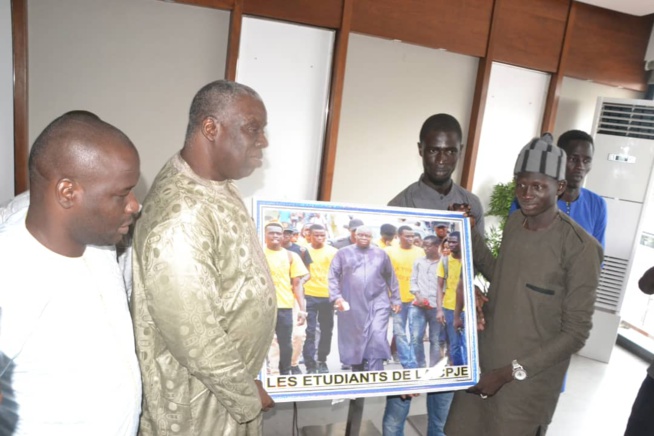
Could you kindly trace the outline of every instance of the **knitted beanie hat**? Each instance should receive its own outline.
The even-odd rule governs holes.
[[[566,162],[567,158],[565,151],[553,144],[553,136],[549,133],[545,133],[541,138],[533,138],[520,152],[517,159],[514,170],[514,174],[525,172],[532,172],[544,174],[553,178],[558,181],[565,179]]]

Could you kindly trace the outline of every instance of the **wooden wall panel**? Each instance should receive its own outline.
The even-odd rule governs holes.
[[[392,39],[398,39],[404,42],[435,48],[443,48],[450,51],[482,58],[485,54],[490,24],[490,19],[494,0],[355,0],[352,22],[352,31]]]
[[[578,2],[572,1],[569,6],[569,10],[567,16],[567,21],[557,71],[551,75],[543,116],[541,127],[541,133],[548,132],[554,132],[561,88],[563,81],[565,67],[570,45],[570,40],[569,36],[571,32],[576,13]]]
[[[318,200],[329,201],[331,197],[335,164],[341,110],[345,76],[345,70],[349,41],[354,0],[344,0],[340,28],[337,32],[334,50],[330,94],[329,110],[322,158]]]
[[[29,153],[28,132],[28,30],[27,25],[28,19],[27,0],[11,0],[14,84],[13,90],[14,94],[14,191],[16,195],[29,189],[28,160]]]
[[[341,25],[341,18],[343,6],[343,0],[245,0],[243,13],[247,15],[252,15],[327,28],[338,29]]]
[[[467,139],[466,147],[464,147],[464,157],[460,182],[461,186],[468,190],[472,189],[481,133],[487,100],[490,77],[495,50],[497,35],[497,26],[499,13],[503,6],[505,0],[494,0],[490,21],[490,27],[487,42],[487,47],[484,56],[479,60],[469,125],[467,135],[463,134]]]
[[[578,2],[575,18],[569,39],[570,46],[563,73],[567,76],[640,91],[645,90],[644,56],[652,27],[654,15],[639,17],[623,14]]]
[[[177,3],[187,4],[196,6],[207,7],[218,9],[230,10],[234,8],[234,0],[173,0]],[[168,0],[161,0],[166,1]]]
[[[571,0],[504,0],[497,19],[497,25],[494,60],[523,67],[542,71],[553,72],[557,71],[569,7]]]
[[[233,81],[236,80],[236,76],[240,47],[243,13],[243,0],[235,0],[234,8],[231,12],[230,17],[230,24],[228,44],[226,65],[225,66],[225,79]]]

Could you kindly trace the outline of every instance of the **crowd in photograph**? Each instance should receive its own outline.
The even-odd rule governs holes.
[[[464,325],[463,289],[458,289],[462,274],[461,251],[461,234],[454,223],[443,221],[425,221],[409,222],[400,218],[393,224],[386,222],[378,226],[367,226],[362,219],[350,216],[346,225],[339,225],[337,214],[306,213],[281,210],[274,214],[264,228],[265,253],[276,289],[278,314],[274,340],[267,364],[269,375],[284,375],[322,373],[346,370],[352,371],[432,367],[445,357],[450,365],[466,365],[468,361]],[[335,326],[337,330],[338,359],[329,359]]]

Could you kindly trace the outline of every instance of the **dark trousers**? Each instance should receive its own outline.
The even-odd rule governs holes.
[[[325,362],[331,350],[331,345],[334,322],[334,309],[328,298],[305,296],[307,316],[307,320],[306,337],[303,350],[304,361],[307,369],[316,368],[316,345],[315,341],[317,325],[320,324],[320,337],[317,351],[318,361]]]
[[[292,309],[278,309],[277,322],[275,330],[279,346],[279,369],[280,375],[286,375],[290,374],[290,370],[292,354],[292,341],[293,319]]]
[[[628,421],[625,436],[649,436],[654,435],[654,379],[648,375],[643,382],[632,407],[631,414]]]

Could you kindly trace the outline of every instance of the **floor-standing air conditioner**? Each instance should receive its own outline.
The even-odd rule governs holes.
[[[628,288],[634,286],[634,280],[629,280],[635,254],[645,222],[647,199],[652,191],[652,169],[654,161],[654,101],[604,98],[598,98],[592,133],[595,143],[593,167],[586,180],[585,187],[605,198],[608,208],[608,221],[604,264],[597,293],[596,307],[591,335],[584,348],[580,351],[581,355],[608,363],[617,334],[623,300]]]

